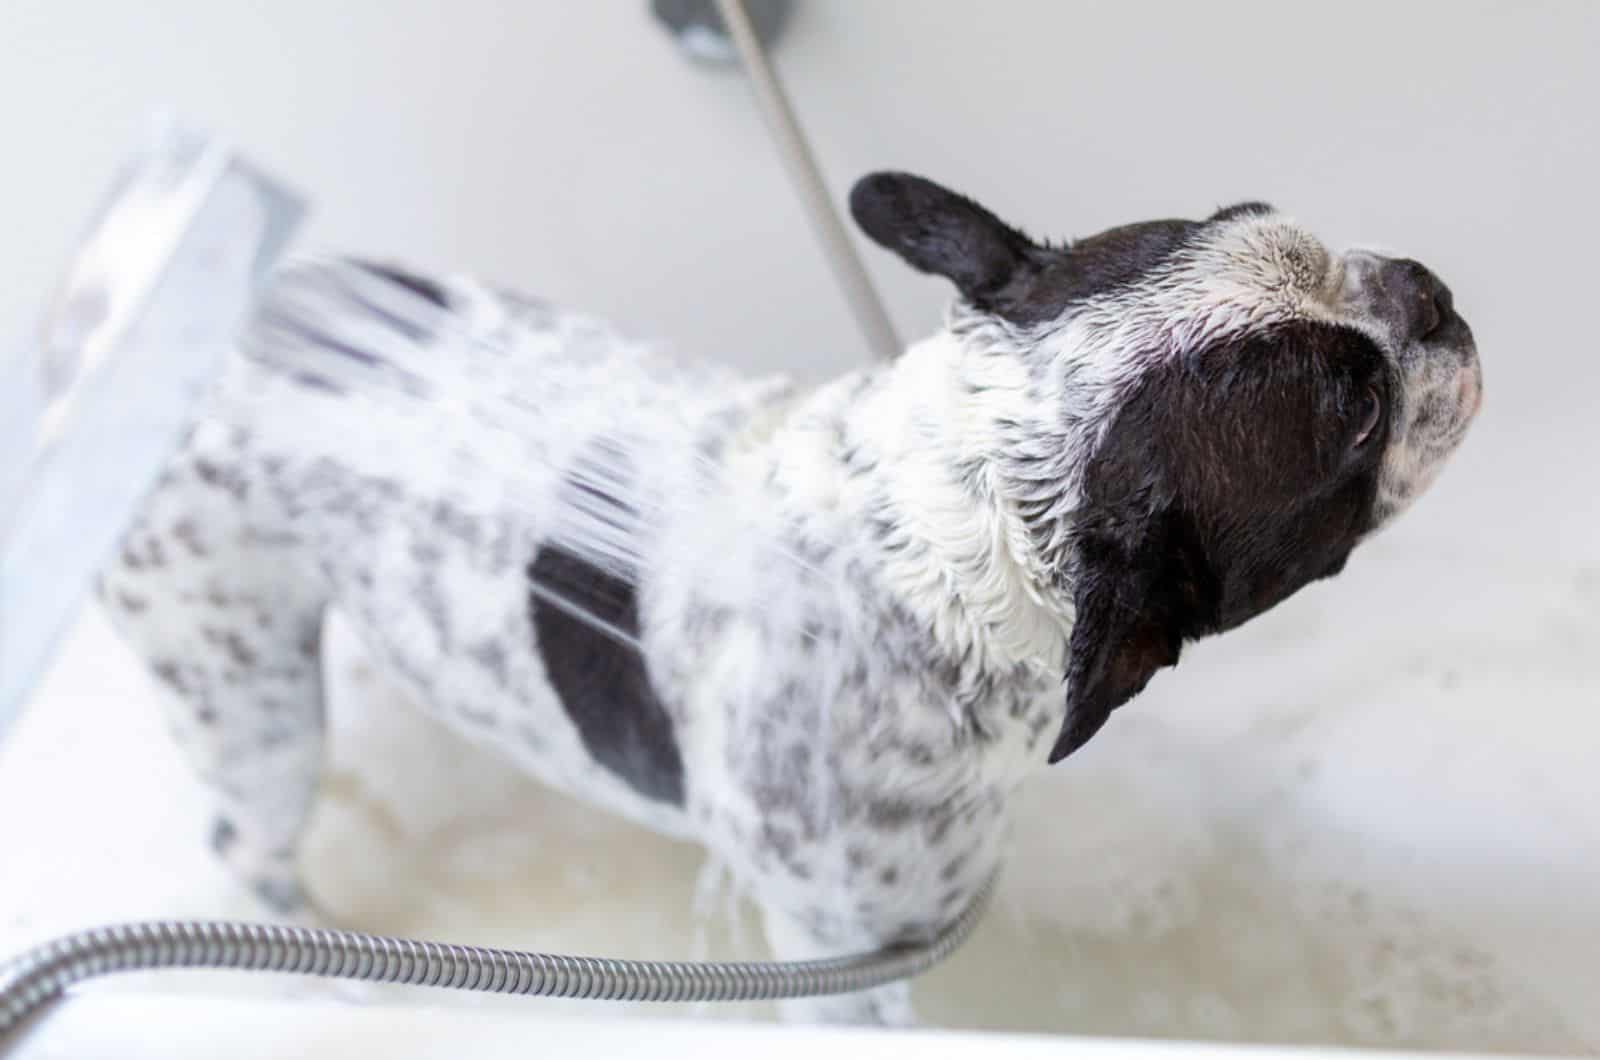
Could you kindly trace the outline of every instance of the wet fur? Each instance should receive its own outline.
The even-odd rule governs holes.
[[[343,262],[309,264],[292,276],[315,287],[375,274],[450,313],[457,332],[405,336],[450,356],[480,357],[485,344],[509,350],[500,383],[550,419],[529,442],[522,505],[469,504],[453,496],[422,441],[412,470],[392,453],[332,447],[303,425],[314,403],[348,399],[326,380],[284,378],[243,365],[155,492],[102,584],[105,606],[177,695],[176,731],[222,804],[215,845],[277,907],[300,907],[294,855],[321,764],[321,618],[336,607],[418,701],[549,782],[667,833],[703,841],[759,898],[779,957],[823,956],[929,935],[966,906],[1002,859],[1009,795],[1030,772],[1075,751],[1193,639],[1233,627],[1343,565],[1351,549],[1424,488],[1475,412],[1480,383],[1471,337],[1433,276],[1360,252],[1337,256],[1267,205],[1243,204],[1202,221],[1154,221],[1056,247],[1036,243],[971,201],[921,179],[890,172],[858,183],[851,207],[864,232],[917,268],[949,278],[961,293],[943,329],[892,364],[859,371],[812,391],[676,373],[598,323],[476,286]],[[911,1019],[904,984],[862,996],[797,1004],[803,1017],[894,1022]],[[621,563],[560,520],[583,508],[590,528],[633,536]],[[552,586],[578,594],[605,623],[579,622],[553,601]],[[1359,437],[1371,394],[1382,402],[1375,434]]]

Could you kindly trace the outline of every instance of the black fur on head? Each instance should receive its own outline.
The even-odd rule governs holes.
[[[1156,367],[1129,396],[1089,464],[1076,532],[1079,570],[1074,588],[1077,616],[1071,637],[1066,722],[1050,759],[1056,762],[1081,746],[1099,730],[1113,710],[1141,691],[1156,670],[1176,664],[1183,641],[1232,628],[1277,604],[1307,584],[1337,573],[1371,524],[1386,424],[1368,422],[1373,395],[1385,406],[1391,383],[1382,352],[1363,334],[1335,325],[1302,321],[1253,335]]]
[[[974,201],[921,177],[899,172],[876,172],[860,179],[851,190],[850,209],[858,225],[869,237],[920,271],[943,276],[955,284],[963,299],[975,308],[1021,326],[1051,322],[1075,302],[1136,281],[1212,223],[1271,210],[1262,203],[1244,203],[1222,210],[1207,221],[1161,220],[1119,227],[1061,247],[1037,243]]]
[[[1099,298],[1101,314],[1121,295],[1136,309],[1164,295],[1180,300],[1162,311],[1217,314],[1240,324],[1197,339],[1198,349],[1164,345],[1158,329],[1122,337],[1153,348],[1105,350],[1129,382],[1085,439],[1082,488],[1068,514],[1035,488],[1018,512],[1051,564],[1069,568],[1075,616],[1070,636],[1066,720],[1050,759],[1057,762],[1092,738],[1114,709],[1138,693],[1158,669],[1176,664],[1184,641],[1236,627],[1314,581],[1338,573],[1355,544],[1383,520],[1384,475],[1425,482],[1414,468],[1385,466],[1385,449],[1407,427],[1391,419],[1407,388],[1428,389],[1454,410],[1438,444],[1411,442],[1412,462],[1434,465],[1456,444],[1474,408],[1460,408],[1475,393],[1476,352],[1443,284],[1417,263],[1369,257],[1360,287],[1377,308],[1346,305],[1330,318],[1326,250],[1291,224],[1273,225],[1273,207],[1250,201],[1220,210],[1204,221],[1164,220],[1120,227],[1058,247],[1036,243],[971,200],[908,173],[880,172],[861,179],[851,193],[851,211],[865,233],[918,269],[950,278],[969,307],[1012,328],[1023,345],[1071,318],[1079,304]],[[1222,268],[1253,253],[1266,258],[1216,288],[1235,304],[1184,303],[1175,291],[1210,290],[1204,282],[1184,287],[1171,278],[1186,268]],[[1029,488],[1064,473],[1055,455],[1034,445],[1026,456]],[[1369,337],[1389,330],[1413,343],[1410,368]],[[1204,256],[1257,220],[1256,242],[1236,241],[1227,254]],[[1286,291],[1322,307],[1315,318],[1284,308]],[[1429,330],[1389,303],[1397,299],[1441,326]]]

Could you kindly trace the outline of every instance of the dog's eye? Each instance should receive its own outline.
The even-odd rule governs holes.
[[[1361,448],[1372,438],[1376,431],[1382,416],[1382,401],[1376,387],[1370,386],[1366,390],[1360,408],[1360,425],[1352,440],[1352,448]]]

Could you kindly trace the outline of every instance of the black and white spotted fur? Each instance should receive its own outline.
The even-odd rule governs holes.
[[[1245,203],[1204,220],[1137,224],[1057,247],[1037,244],[970,201],[918,178],[884,172],[857,184],[851,206],[865,233],[919,269],[949,277],[961,293],[944,328],[888,365],[863,369],[812,391],[670,371],[598,323],[477,287],[340,262],[307,265],[281,282],[313,289],[355,282],[395,284],[440,309],[440,326],[407,336],[433,355],[482,359],[482,377],[531,412],[515,503],[458,496],[430,449],[439,441],[372,423],[373,445],[333,444],[307,425],[318,402],[342,402],[339,386],[240,366],[152,497],[102,584],[113,617],[174,692],[178,734],[222,805],[214,843],[258,891],[284,910],[301,903],[293,858],[320,769],[324,706],[319,658],[323,613],[336,607],[419,702],[548,782],[664,832],[701,841],[734,869],[763,904],[773,950],[783,958],[829,955],[927,935],[965,908],[1002,858],[1009,796],[1026,775],[1078,748],[1190,640],[1234,626],[1343,566],[1350,549],[1425,488],[1476,412],[1481,385],[1475,347],[1444,286],[1419,264],[1360,252],[1336,254],[1271,207]],[[803,1016],[901,1022],[910,1017],[902,984],[862,996],[797,1005]],[[400,324],[353,312],[345,344],[380,351]],[[604,629],[559,605],[579,597]],[[584,543],[598,526],[627,546]]]

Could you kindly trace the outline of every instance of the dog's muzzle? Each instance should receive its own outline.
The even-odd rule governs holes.
[[[1380,492],[1379,521],[1385,521],[1407,505],[1432,482],[1443,463],[1461,442],[1482,404],[1482,375],[1476,344],[1470,327],[1457,311],[1451,290],[1430,270],[1417,261],[1358,251],[1345,254],[1343,291],[1346,311],[1387,335],[1398,385],[1391,436]]]
[[[1481,369],[1471,329],[1456,310],[1451,289],[1424,265],[1412,259],[1386,257],[1368,252],[1351,252],[1345,259],[1347,295],[1357,301],[1366,315],[1390,333],[1404,369],[1424,375],[1433,386],[1444,385],[1454,415],[1435,425],[1443,433],[1462,431],[1478,412],[1482,398]]]

